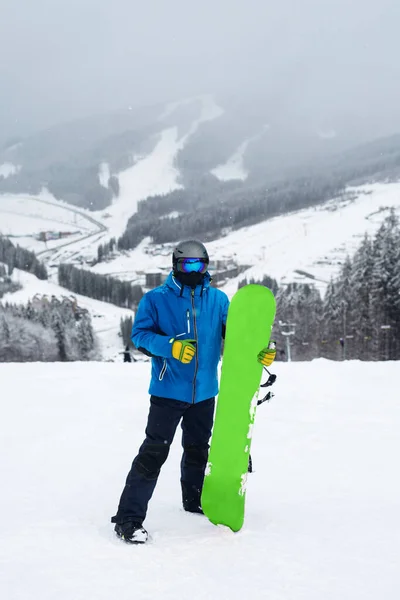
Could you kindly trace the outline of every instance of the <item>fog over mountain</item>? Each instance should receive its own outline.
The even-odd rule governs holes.
[[[219,99],[249,106],[256,112],[262,110],[274,122],[285,122],[288,127],[309,127],[323,136],[348,135],[355,143],[400,131],[400,40],[398,33],[400,6],[396,0],[283,0],[279,2],[268,0],[203,0],[200,4],[183,0],[113,0],[0,0],[0,143],[13,136],[30,134],[59,122],[133,106],[148,105],[202,93],[212,93]]]

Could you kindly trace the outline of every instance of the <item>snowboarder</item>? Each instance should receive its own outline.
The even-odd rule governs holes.
[[[124,363],[128,362],[131,363],[132,361],[132,359],[130,351],[129,344],[127,344],[123,353],[123,361]]]
[[[211,278],[207,270],[209,262],[208,252],[203,244],[194,240],[180,242],[175,248],[172,257],[172,271],[164,284],[146,293],[140,302],[133,325],[131,339],[138,349],[152,358],[152,373],[150,385],[150,408],[146,430],[146,436],[133,463],[120,499],[117,513],[111,520],[115,525],[115,533],[128,543],[144,543],[149,535],[142,525],[146,515],[148,503],[154,491],[161,468],[168,456],[177,426],[181,420],[183,454],[181,462],[181,483],[183,507],[185,511],[202,514],[200,501],[213,421],[215,396],[218,392],[217,369],[227,316],[229,301],[225,293],[210,286]],[[260,352],[257,358],[264,366],[269,366],[275,358],[275,351],[266,348]]]

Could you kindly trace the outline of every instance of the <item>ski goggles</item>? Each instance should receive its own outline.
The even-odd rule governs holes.
[[[206,272],[208,265],[208,261],[200,258],[179,258],[177,261],[177,271],[184,273],[188,273],[195,272],[204,274]]]

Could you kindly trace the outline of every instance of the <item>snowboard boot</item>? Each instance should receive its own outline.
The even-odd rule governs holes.
[[[148,532],[143,528],[141,524],[134,521],[126,521],[120,523],[116,522],[114,530],[117,536],[119,537],[127,543],[132,544],[144,544],[148,539]]]
[[[195,513],[200,514],[204,514],[201,505],[200,496],[201,498],[201,491],[197,487],[193,485],[189,485],[184,482],[181,482],[182,492],[182,499],[183,509],[187,512]]]
[[[183,507],[186,512],[195,513],[199,514],[204,515],[204,513],[200,505],[200,503],[198,504],[185,504],[184,502]]]

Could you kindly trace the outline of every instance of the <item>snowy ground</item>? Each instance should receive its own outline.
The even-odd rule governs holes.
[[[130,547],[115,539],[109,519],[113,513],[131,460],[142,438],[148,408],[147,387],[149,364],[0,364],[1,395],[0,446],[0,597],[9,600],[107,600],[202,599],[335,600],[398,600],[400,593],[398,558],[400,554],[400,488],[398,472],[400,408],[396,383],[398,364],[331,363],[320,359],[311,363],[276,364],[276,396],[270,404],[259,407],[252,450],[255,470],[249,481],[245,527],[237,534],[214,526],[203,517],[184,513],[179,504],[179,436],[159,480],[146,523],[153,538],[146,547]]]

